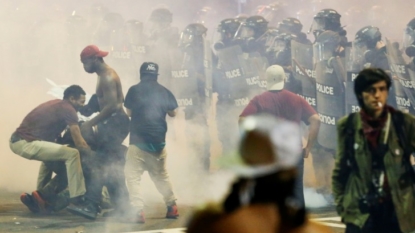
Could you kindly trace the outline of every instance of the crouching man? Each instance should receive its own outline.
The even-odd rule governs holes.
[[[73,85],[65,89],[63,100],[58,99],[45,102],[34,109],[26,116],[21,124],[11,136],[9,145],[11,150],[16,154],[26,159],[44,162],[41,167],[41,173],[45,164],[49,164],[55,162],[64,162],[66,173],[69,196],[74,202],[80,199],[86,192],[80,154],[77,149],[56,143],[56,140],[68,125],[74,142],[76,147],[82,150],[89,150],[89,147],[82,136],[78,124],[77,110],[85,104],[85,91],[79,86]],[[41,192],[35,191],[30,195],[26,193],[21,195],[21,200],[31,211],[36,212],[40,210],[44,210],[46,204]],[[39,178],[38,183],[38,187],[42,186],[43,181]]]

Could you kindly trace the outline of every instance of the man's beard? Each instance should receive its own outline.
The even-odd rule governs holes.
[[[92,73],[91,74],[96,72],[97,68],[96,69],[96,65],[93,65],[91,66],[87,69],[84,70],[88,73]]]

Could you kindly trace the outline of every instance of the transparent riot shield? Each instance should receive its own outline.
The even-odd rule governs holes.
[[[396,98],[397,108],[405,112],[415,113],[415,78],[413,70],[409,69],[406,63],[398,46],[395,45],[386,39],[387,56],[390,68],[392,79],[393,86]]]
[[[294,76],[297,80],[300,80],[301,84],[302,93],[300,94],[313,108],[317,109],[316,92],[316,86],[315,73],[313,63],[313,49],[311,44],[304,44],[291,40],[292,65],[292,72]]]
[[[351,48],[346,48],[346,72],[345,95],[345,108],[346,114],[348,114],[360,111],[360,107],[357,100],[356,96],[354,92],[354,81],[358,74],[363,68],[364,64],[363,65],[364,61],[359,57],[361,56],[356,56],[355,51]]]
[[[183,52],[179,49],[174,49],[170,51],[171,73],[171,90],[174,94],[177,100],[179,107],[189,107],[200,106],[201,102],[198,90],[198,78],[200,78],[195,69],[195,65],[194,60],[188,54]]]
[[[315,57],[316,87],[317,111],[320,117],[321,123],[318,138],[319,144],[328,149],[337,149],[337,138],[336,140],[337,129],[336,125],[339,119],[345,115],[345,95],[343,77],[346,75],[341,73],[342,72],[343,62],[339,57],[333,57],[323,56],[324,60],[319,60],[319,56]]]
[[[266,78],[266,70],[268,67],[268,61],[266,57],[262,56],[258,53],[250,53],[246,60],[245,59],[247,69],[245,73],[246,77],[246,84],[248,85],[249,89],[249,95],[250,97],[254,97],[256,95],[260,94],[265,91],[267,87]]]
[[[219,61],[220,66],[224,73],[225,77],[225,81],[229,87],[229,98],[233,101],[235,106],[243,108],[249,103],[250,97],[250,88],[246,79],[250,76],[246,74],[250,72],[250,68],[246,66],[249,61],[248,61],[246,56],[242,53],[242,50],[240,46],[232,46],[221,50],[217,53]]]
[[[109,55],[105,59],[108,63],[117,73],[122,81],[123,87],[126,88],[139,82],[139,71],[138,73],[139,68],[133,59],[133,54],[132,49],[128,40],[122,30],[112,31],[110,38],[110,49],[105,51],[109,51]]]

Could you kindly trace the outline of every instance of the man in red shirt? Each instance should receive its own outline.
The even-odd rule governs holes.
[[[77,110],[85,104],[85,92],[79,85],[73,85],[65,89],[63,100],[56,99],[44,103],[40,105],[33,110],[26,116],[21,124],[11,136],[9,145],[11,150],[16,154],[24,158],[31,160],[36,160],[44,162],[65,162],[70,198],[75,198],[84,195],[86,191],[79,150],[55,143],[57,139],[61,135],[62,131],[68,126],[75,144],[77,148],[89,150],[89,147],[82,136],[78,124]],[[22,194],[21,198],[22,202],[32,210],[45,208],[45,203],[40,192],[34,191],[32,195],[26,194]]]
[[[273,65],[266,70],[267,86],[268,91],[254,97],[240,115],[240,123],[244,117],[260,113],[268,113],[277,117],[292,121],[299,124],[302,122],[309,126],[308,138],[307,143],[304,149],[304,158],[308,157],[311,149],[317,137],[320,125],[320,119],[316,111],[301,97],[293,93],[283,89],[286,78],[283,68],[277,65]],[[299,173],[296,185],[296,194],[302,204],[304,204],[303,185],[303,173],[304,161],[300,159],[300,163],[298,169]]]

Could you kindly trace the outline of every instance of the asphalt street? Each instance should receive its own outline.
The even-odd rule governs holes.
[[[45,232],[50,233],[54,232],[65,233],[109,232],[117,232],[121,233],[128,232],[174,233],[185,232],[185,228],[188,217],[192,214],[193,206],[179,206],[181,217],[176,220],[164,219],[165,211],[164,205],[160,202],[153,202],[147,203],[146,214],[146,224],[135,224],[122,222],[122,219],[117,219],[100,217],[95,221],[87,220],[70,214],[64,210],[58,213],[51,215],[38,215],[32,214],[19,200],[20,193],[0,191],[0,232]],[[326,208],[311,209],[310,213],[313,220],[332,227],[334,233],[344,233],[344,225],[340,223],[339,219],[335,213],[333,208],[325,207]]]

